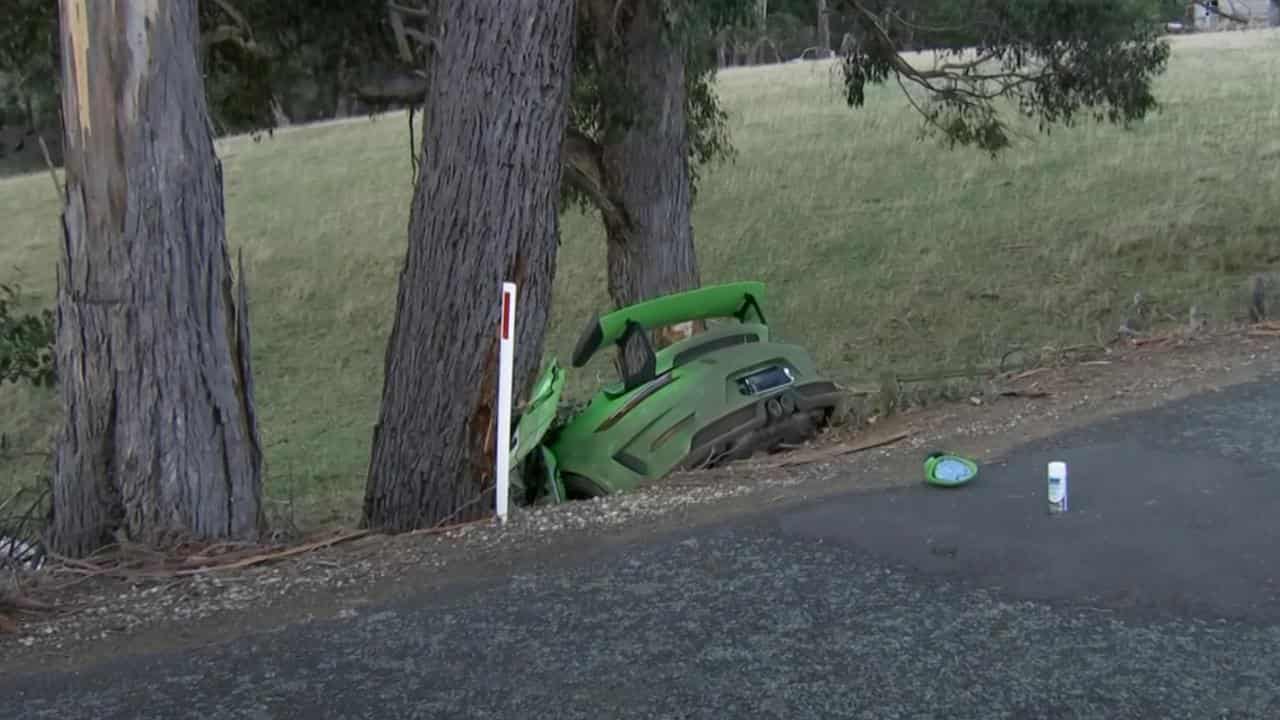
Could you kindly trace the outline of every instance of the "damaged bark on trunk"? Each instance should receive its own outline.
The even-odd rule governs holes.
[[[420,180],[415,191],[394,322],[387,348],[381,409],[374,435],[363,512],[366,527],[397,532],[478,518],[492,511],[500,285],[506,279],[519,286],[514,386],[517,395],[530,383],[541,359],[542,340],[547,321],[558,239],[559,187],[573,41],[574,0],[504,0],[498,3],[457,0],[440,4],[441,35],[430,71]]]
[[[63,215],[64,241],[58,272],[57,367],[64,418],[54,462],[50,543],[60,553],[80,556],[120,537],[155,546],[180,538],[255,540],[261,531],[261,451],[254,412],[248,327],[242,274],[238,307],[225,243],[221,169],[214,148],[197,54],[199,41],[195,0],[137,0],[133,2],[60,1],[65,131],[66,202]]]

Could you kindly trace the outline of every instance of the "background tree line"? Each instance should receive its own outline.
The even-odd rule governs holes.
[[[387,346],[381,409],[373,435],[363,515],[369,527],[397,531],[484,516],[490,506],[497,351],[494,298],[503,279],[522,286],[517,395],[533,380],[548,319],[561,209],[574,201],[598,214],[607,238],[609,291],[617,305],[696,286],[700,279],[690,213],[700,166],[731,156],[731,142],[713,84],[726,32],[764,32],[802,5],[748,0],[516,0],[498,3],[440,0],[416,5],[252,0],[178,0],[157,4],[60,0],[53,18],[39,2],[22,0],[30,28],[4,35],[6,78],[21,73],[21,91],[59,111],[66,180],[57,304],[55,369],[65,417],[54,457],[49,542],[64,554],[83,554],[121,537],[158,546],[180,537],[255,539],[264,529],[261,496],[263,460],[255,412],[247,277],[233,267],[225,233],[221,167],[212,142],[216,134],[356,111],[357,105],[422,107],[421,146],[394,320]],[[810,22],[821,17],[856,41],[842,44],[838,68],[850,107],[865,104],[867,86],[897,80],[916,104],[926,128],[952,143],[998,153],[1009,145],[1011,111],[1050,127],[1087,115],[1122,124],[1140,119],[1156,107],[1150,83],[1164,68],[1169,48],[1157,37],[1159,14],[1148,0],[964,0],[950,3],[832,0],[811,4]],[[933,67],[913,65],[902,54],[919,46],[942,51]]]
[[[220,134],[245,132],[282,124],[316,121],[406,106],[422,98],[425,82],[399,52],[387,6],[382,3],[350,3],[339,0],[201,0],[199,7],[207,93],[216,131]],[[58,118],[59,52],[56,3],[39,0],[6,0],[6,24],[0,28],[0,161],[8,160],[8,167],[27,170],[44,162],[35,141],[36,133],[44,139],[55,163],[61,165],[61,129]],[[823,45],[820,27],[825,9],[829,50],[839,50],[843,39],[859,32],[858,16],[837,0],[745,0],[710,4],[712,14],[719,15],[699,60],[724,67],[816,56]],[[928,0],[877,0],[865,4],[878,13],[892,8],[905,19],[945,19],[948,32],[913,33],[902,40],[904,50],[923,50],[935,45],[976,44],[981,30],[965,18],[967,4]],[[1133,4],[1146,6],[1155,21],[1185,19],[1187,0],[1134,0]],[[428,6],[419,0],[403,0],[409,8]]]

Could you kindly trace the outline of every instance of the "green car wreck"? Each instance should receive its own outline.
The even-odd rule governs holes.
[[[512,501],[527,504],[590,498],[624,492],[677,470],[709,467],[808,439],[831,419],[843,397],[834,383],[820,376],[809,353],[801,347],[774,340],[764,316],[765,285],[758,282],[737,282],[660,297],[593,318],[578,341],[571,364],[581,369],[603,348],[622,348],[636,335],[642,352],[631,351],[631,362],[622,364],[619,381],[598,390],[585,406],[561,418],[565,370],[553,359],[535,386],[512,434]],[[651,330],[692,321],[709,321],[707,330],[655,352],[647,341]]]

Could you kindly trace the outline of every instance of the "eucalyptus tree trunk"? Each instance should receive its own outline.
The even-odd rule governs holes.
[[[685,73],[683,52],[662,37],[656,0],[640,0],[641,9],[624,31],[620,71],[624,73],[630,97],[620,100],[637,108],[633,114],[616,113],[602,132],[601,151],[605,190],[619,202],[621,212],[604,215],[607,236],[609,293],[617,306],[624,306],[663,294],[698,287],[699,277],[691,217],[692,198],[689,159],[689,133],[685,107]]]
[[[582,18],[592,42],[591,52],[604,79],[594,138],[576,129],[569,130],[564,147],[565,182],[584,195],[599,211],[606,231],[608,291],[614,306],[623,307],[658,296],[699,287],[700,280],[691,219],[692,194],[685,49],[665,25],[662,0],[581,0]],[[699,330],[703,323],[684,323],[676,327],[657,329],[652,339],[655,347],[668,345]],[[625,361],[629,364],[644,358],[638,337],[627,349]]]
[[[625,96],[612,99],[616,106],[606,110],[599,148],[604,194],[614,206],[602,214],[607,236],[608,289],[614,305],[622,307],[658,296],[699,287],[700,279],[691,218],[690,144],[686,100],[685,58],[683,49],[663,30],[661,0],[636,0],[617,30],[612,64],[621,75]],[[655,345],[659,347],[691,333],[694,325],[658,332]]]
[[[558,239],[559,186],[574,38],[574,0],[445,0],[438,8],[441,29],[429,71],[420,182],[415,190],[394,322],[387,348],[381,409],[374,435],[363,513],[365,526],[398,532],[477,518],[492,510],[501,282],[511,280],[519,286],[514,388],[526,388],[538,366],[548,314]]]
[[[136,0],[132,2],[60,0],[62,45],[66,188],[57,306],[57,368],[64,418],[53,467],[51,545],[62,553],[79,556],[119,537],[154,545],[181,538],[254,540],[261,531],[261,454],[254,410],[248,327],[243,278],[237,303],[225,241],[221,170],[214,147],[197,53],[199,45],[196,0]]]

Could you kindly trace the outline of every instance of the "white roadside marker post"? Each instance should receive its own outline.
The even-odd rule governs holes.
[[[515,326],[516,284],[504,281],[502,288],[502,303],[499,356],[498,419],[496,451],[496,512],[498,521],[501,525],[506,522],[508,510],[510,463],[511,414]]]

